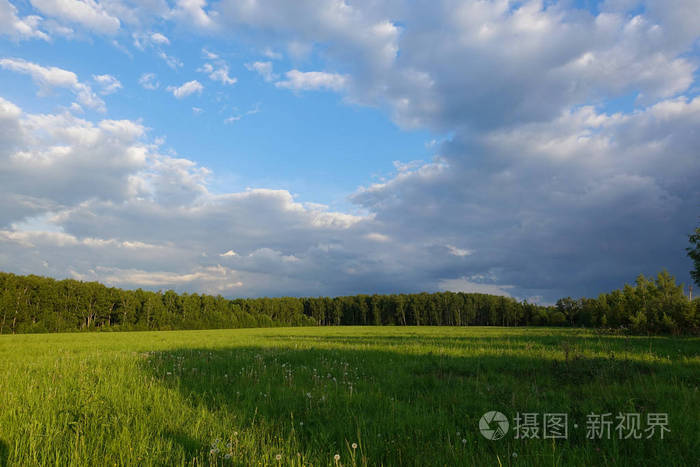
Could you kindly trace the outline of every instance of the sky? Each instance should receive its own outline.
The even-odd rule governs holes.
[[[297,0],[0,0],[0,271],[102,282],[111,286],[242,296],[305,296],[456,291],[491,293],[548,304],[563,296],[595,296],[666,268],[681,282],[689,283],[688,237],[700,220],[700,0],[491,0]]]

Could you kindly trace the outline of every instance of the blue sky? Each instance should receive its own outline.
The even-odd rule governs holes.
[[[125,0],[0,0],[0,263],[5,271],[101,281],[117,286],[219,293],[228,296],[354,294],[448,290],[480,291],[550,302],[561,296],[595,295],[665,268],[688,283],[687,234],[697,226],[699,211],[700,128],[700,11],[696,0],[514,1],[357,1]]]

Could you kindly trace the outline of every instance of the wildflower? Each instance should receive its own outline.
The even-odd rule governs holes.
[[[281,461],[282,456],[280,455],[282,454],[277,454],[275,457],[275,458],[277,461]]]
[[[464,445],[466,445],[467,441],[466,439],[462,439],[463,446]]]
[[[340,460],[340,456],[339,454],[335,454],[334,457],[334,461],[335,459],[336,463]]]
[[[351,445],[353,450],[357,449],[358,446],[357,443],[352,443],[352,445]]]
[[[231,459],[231,455],[229,454],[225,454],[224,458],[228,460],[229,459]]]
[[[234,436],[237,436],[238,434],[237,430],[236,432],[235,430],[233,433]]]
[[[513,452],[512,455],[513,458],[517,458],[518,455],[517,452]]]

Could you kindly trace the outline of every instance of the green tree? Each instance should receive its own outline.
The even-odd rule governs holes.
[[[691,276],[696,284],[700,287],[700,227],[695,229],[694,234],[690,235],[689,239],[691,246],[687,248],[688,255],[693,261],[694,265],[693,270],[690,271]]]

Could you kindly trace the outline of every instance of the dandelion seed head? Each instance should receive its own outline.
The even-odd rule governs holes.
[[[339,454],[335,454],[334,457],[334,459],[336,462],[340,460],[340,456]]]
[[[352,443],[352,449],[357,449],[358,446],[357,443]]]
[[[281,454],[277,454],[275,457],[276,460],[279,461],[280,461],[282,457]]]

